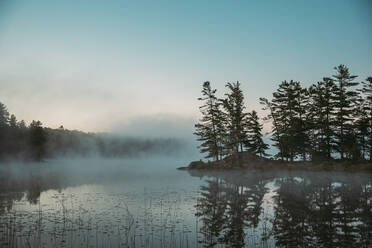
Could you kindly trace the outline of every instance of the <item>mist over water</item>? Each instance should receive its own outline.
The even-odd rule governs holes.
[[[34,0],[30,1],[0,0],[0,248],[107,248],[202,248],[217,247],[282,248],[303,247],[329,248],[372,247],[372,1],[243,1],[112,1],[84,0],[56,1]]]
[[[14,161],[0,167],[0,247],[165,247],[284,247],[289,243],[300,246],[306,243],[311,247],[369,247],[372,233],[372,180],[370,174],[355,174],[320,172],[299,172],[209,171],[180,171],[175,169],[196,158],[181,152],[176,156],[143,156],[135,158],[111,159],[96,157],[73,159],[58,159],[48,160],[41,163],[18,163]]]

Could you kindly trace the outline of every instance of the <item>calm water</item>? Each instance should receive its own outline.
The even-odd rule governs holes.
[[[96,159],[53,161],[39,165],[30,164],[22,165],[3,165],[0,171],[0,247],[372,247],[372,176],[367,174],[284,172],[246,172],[236,171],[228,173],[211,172],[207,175],[196,172],[179,171],[174,168],[187,163],[176,159],[158,159],[102,160]]]

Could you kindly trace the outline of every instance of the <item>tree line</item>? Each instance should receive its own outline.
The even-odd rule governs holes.
[[[114,135],[99,133],[90,133],[74,130],[70,130],[66,129],[62,126],[56,129],[44,127],[40,121],[34,119],[28,126],[24,120],[18,121],[15,115],[9,113],[6,106],[0,102],[0,160],[13,159],[15,158],[23,160],[40,161],[49,158],[70,156],[68,157],[99,155],[105,157],[125,157],[138,156],[144,154],[171,154],[176,152],[182,148],[183,144],[180,140],[169,138],[158,138],[152,139],[124,137],[118,135]]]
[[[334,68],[334,74],[306,88],[302,86],[300,82],[292,80],[281,82],[270,100],[266,98],[260,98],[260,103],[268,114],[264,117],[262,121],[270,121],[272,125],[271,134],[271,139],[278,152],[274,155],[275,159],[290,161],[299,160],[328,160],[332,159],[365,160],[372,160],[372,77],[368,77],[365,81],[357,82],[357,76],[349,73],[349,68],[344,65],[340,65]],[[230,155],[245,151],[249,151],[260,156],[269,156],[266,152],[269,146],[263,141],[262,124],[256,111],[247,112],[244,102],[244,96],[239,82],[225,84],[228,91],[223,98],[216,97],[216,89],[212,89],[209,81],[203,83],[202,90],[202,97],[198,99],[204,103],[200,107],[202,116],[199,122],[195,125],[197,139],[200,143],[200,151],[206,154],[206,158],[218,160]]]

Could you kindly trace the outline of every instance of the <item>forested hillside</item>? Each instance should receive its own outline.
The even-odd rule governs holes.
[[[128,137],[123,137],[118,135],[94,133],[88,133],[80,131],[64,129],[63,125],[57,129],[43,127],[41,121],[33,121],[27,126],[24,120],[18,121],[15,115],[9,113],[6,106],[0,102],[0,160],[9,159],[22,159],[39,161],[46,158],[59,157],[89,156],[94,155],[109,157],[127,157],[153,153],[168,154],[178,151],[183,145],[181,140],[169,138],[147,139]]]

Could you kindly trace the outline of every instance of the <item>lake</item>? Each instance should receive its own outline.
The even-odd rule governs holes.
[[[137,159],[87,159],[53,160],[39,164],[3,164],[0,170],[0,247],[372,247],[372,178],[371,174],[355,173],[307,172],[282,171],[278,172],[220,171],[180,171],[175,169],[188,163],[187,159],[163,158],[156,157]]]

